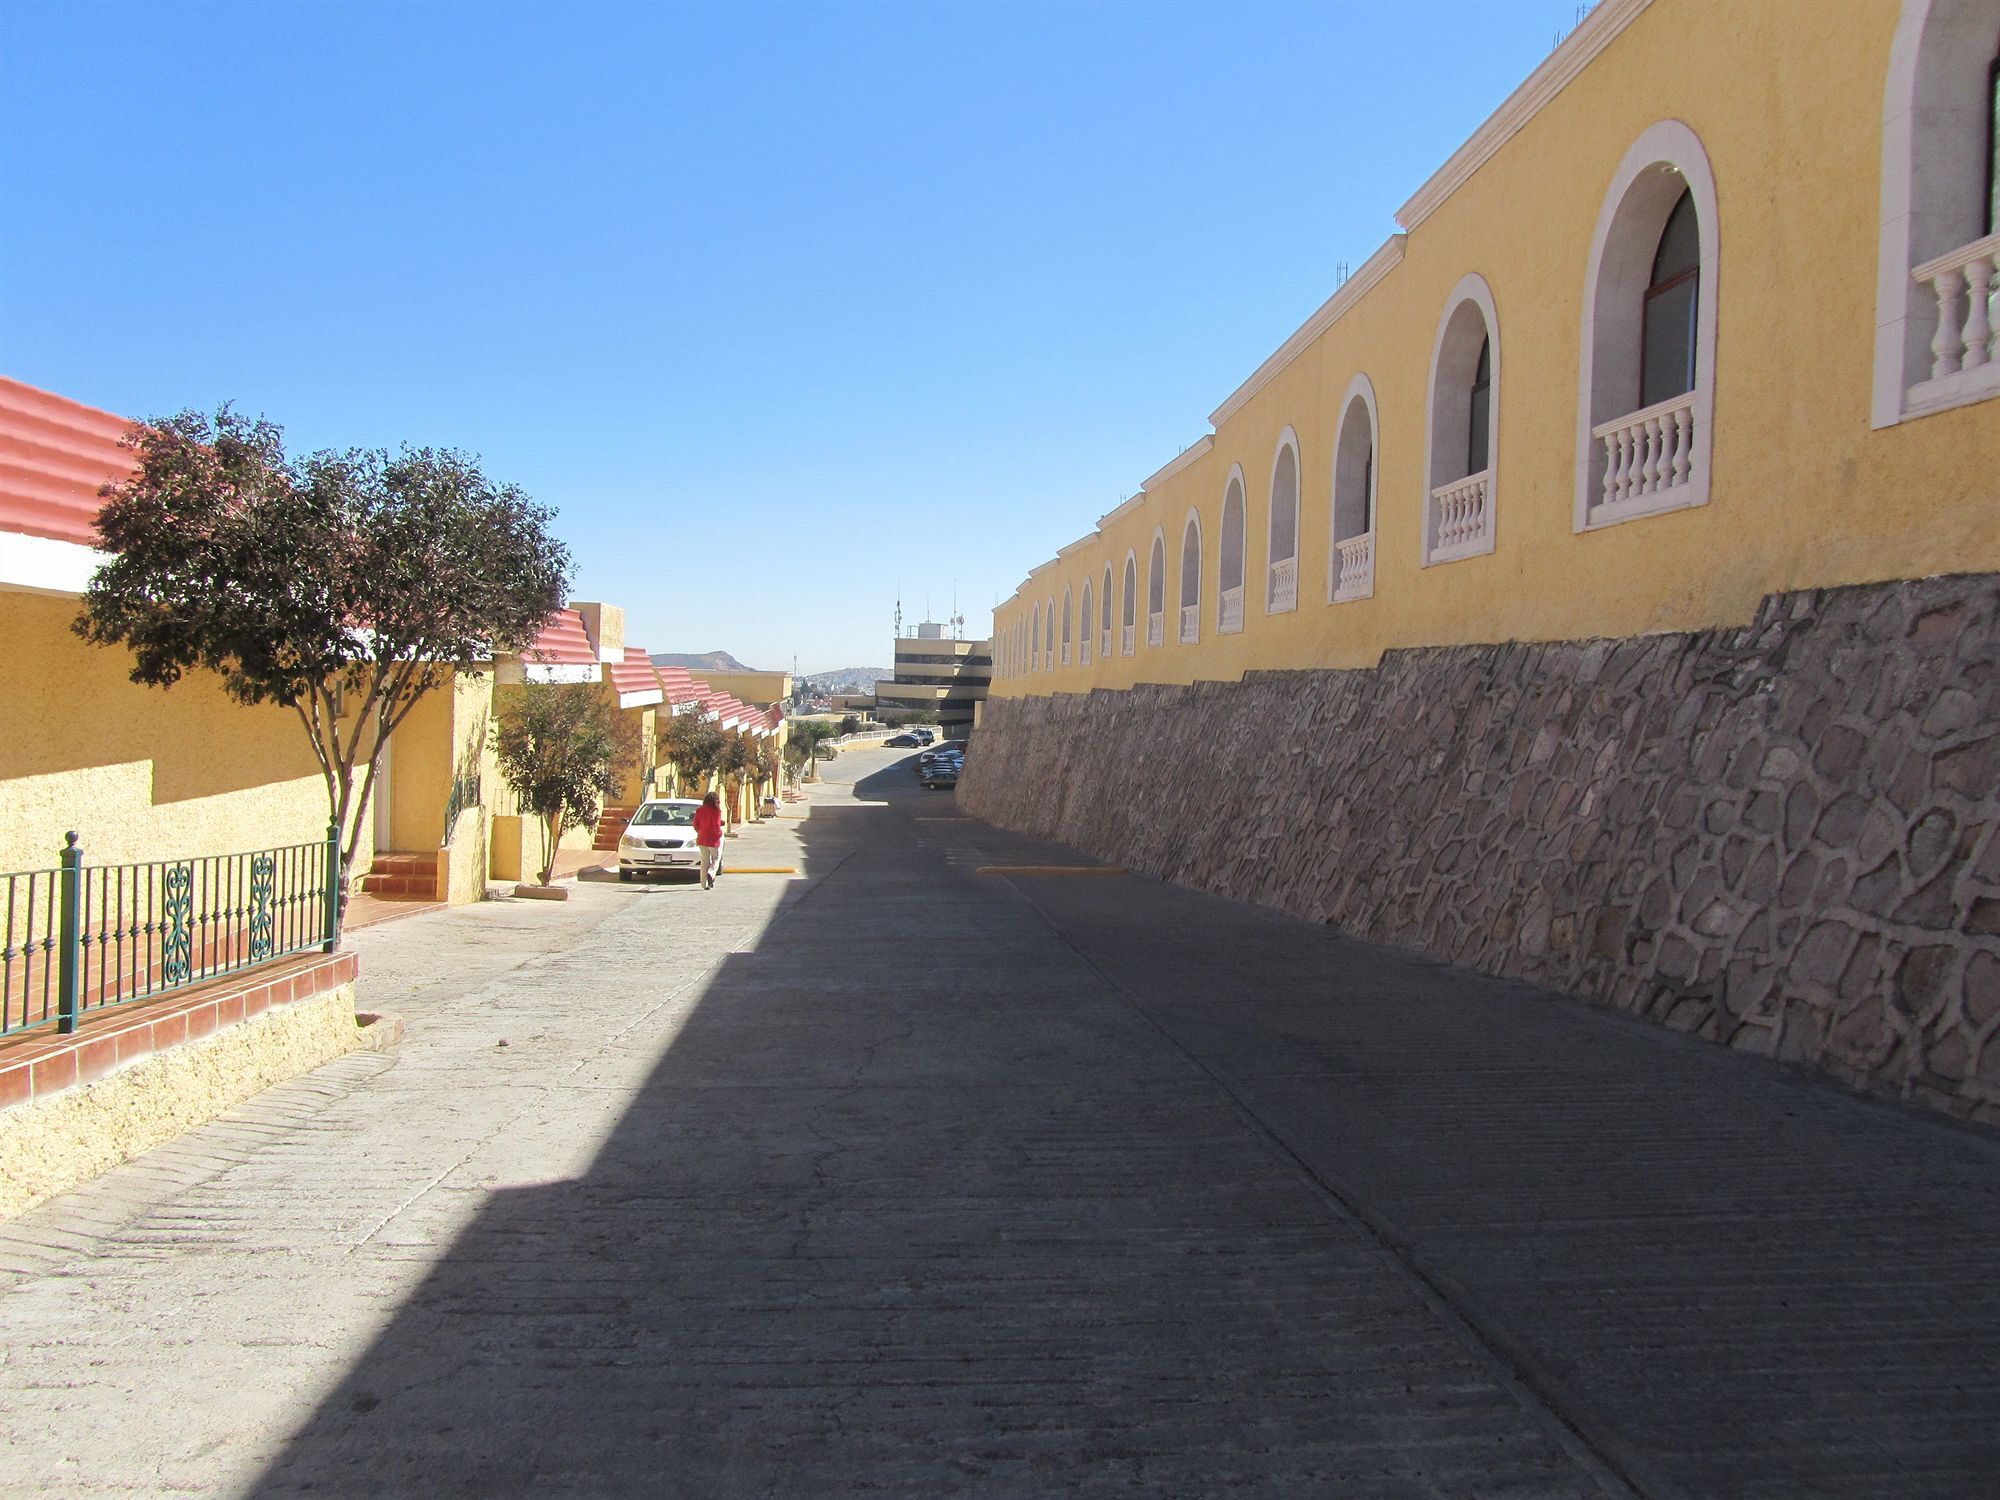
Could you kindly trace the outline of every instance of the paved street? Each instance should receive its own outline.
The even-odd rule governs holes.
[[[402,1045],[335,1063],[0,1230],[0,1493],[21,1494],[888,1496],[1971,1496],[2000,1474],[2000,1142],[1592,1010],[1144,879],[982,875],[981,866],[1077,863],[1075,856],[958,818],[950,795],[919,792],[899,753],[864,750],[833,761],[809,817],[751,830],[732,862],[799,867],[801,878],[732,874],[715,889],[583,883],[568,904],[506,903],[434,913],[359,933],[365,1005],[407,1018]]]

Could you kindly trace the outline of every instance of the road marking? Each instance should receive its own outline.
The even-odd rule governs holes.
[[[1099,867],[1049,865],[989,865],[977,867],[975,873],[982,875],[1051,877],[1061,876],[1103,877],[1124,876],[1129,872],[1123,867],[1103,866]]]
[[[922,822],[976,822],[980,820],[971,817],[963,816],[916,816],[913,821]]]
[[[781,867],[777,866],[761,867],[752,867],[729,865],[723,871],[724,875],[739,874],[796,875],[799,871],[794,867]]]

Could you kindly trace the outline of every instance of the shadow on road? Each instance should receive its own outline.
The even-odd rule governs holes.
[[[1002,881],[972,873],[982,859],[1049,850],[968,822],[900,762],[859,774],[853,806],[819,804],[801,827],[807,885],[748,950],[727,957],[585,1176],[495,1194],[259,1481],[255,1495],[1083,1495],[1572,1496],[1619,1493],[1616,1468],[1643,1494],[1964,1496],[1980,1490],[2000,1453],[2000,1298],[1990,1264],[2000,1205],[1992,1144],[1510,985],[1354,943],[1250,907],[1140,881]],[[1483,1336],[1438,1313],[1448,1300]]]

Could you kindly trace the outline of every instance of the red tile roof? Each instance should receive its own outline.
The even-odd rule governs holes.
[[[575,609],[563,608],[547,623],[527,650],[522,653],[524,661],[545,665],[568,664],[595,664],[598,658],[585,629],[581,615]]]
[[[623,662],[606,665],[606,672],[616,691],[622,694],[663,691],[663,686],[660,675],[643,650],[627,645]]]
[[[104,484],[125,479],[135,467],[131,453],[120,446],[120,438],[135,424],[130,420],[0,376],[0,530],[96,546],[94,519],[101,505],[97,493]]]

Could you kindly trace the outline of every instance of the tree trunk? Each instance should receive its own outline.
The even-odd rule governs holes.
[[[560,837],[562,811],[559,807],[555,812],[548,815],[545,827],[545,859],[539,882],[544,887],[551,885]]]

